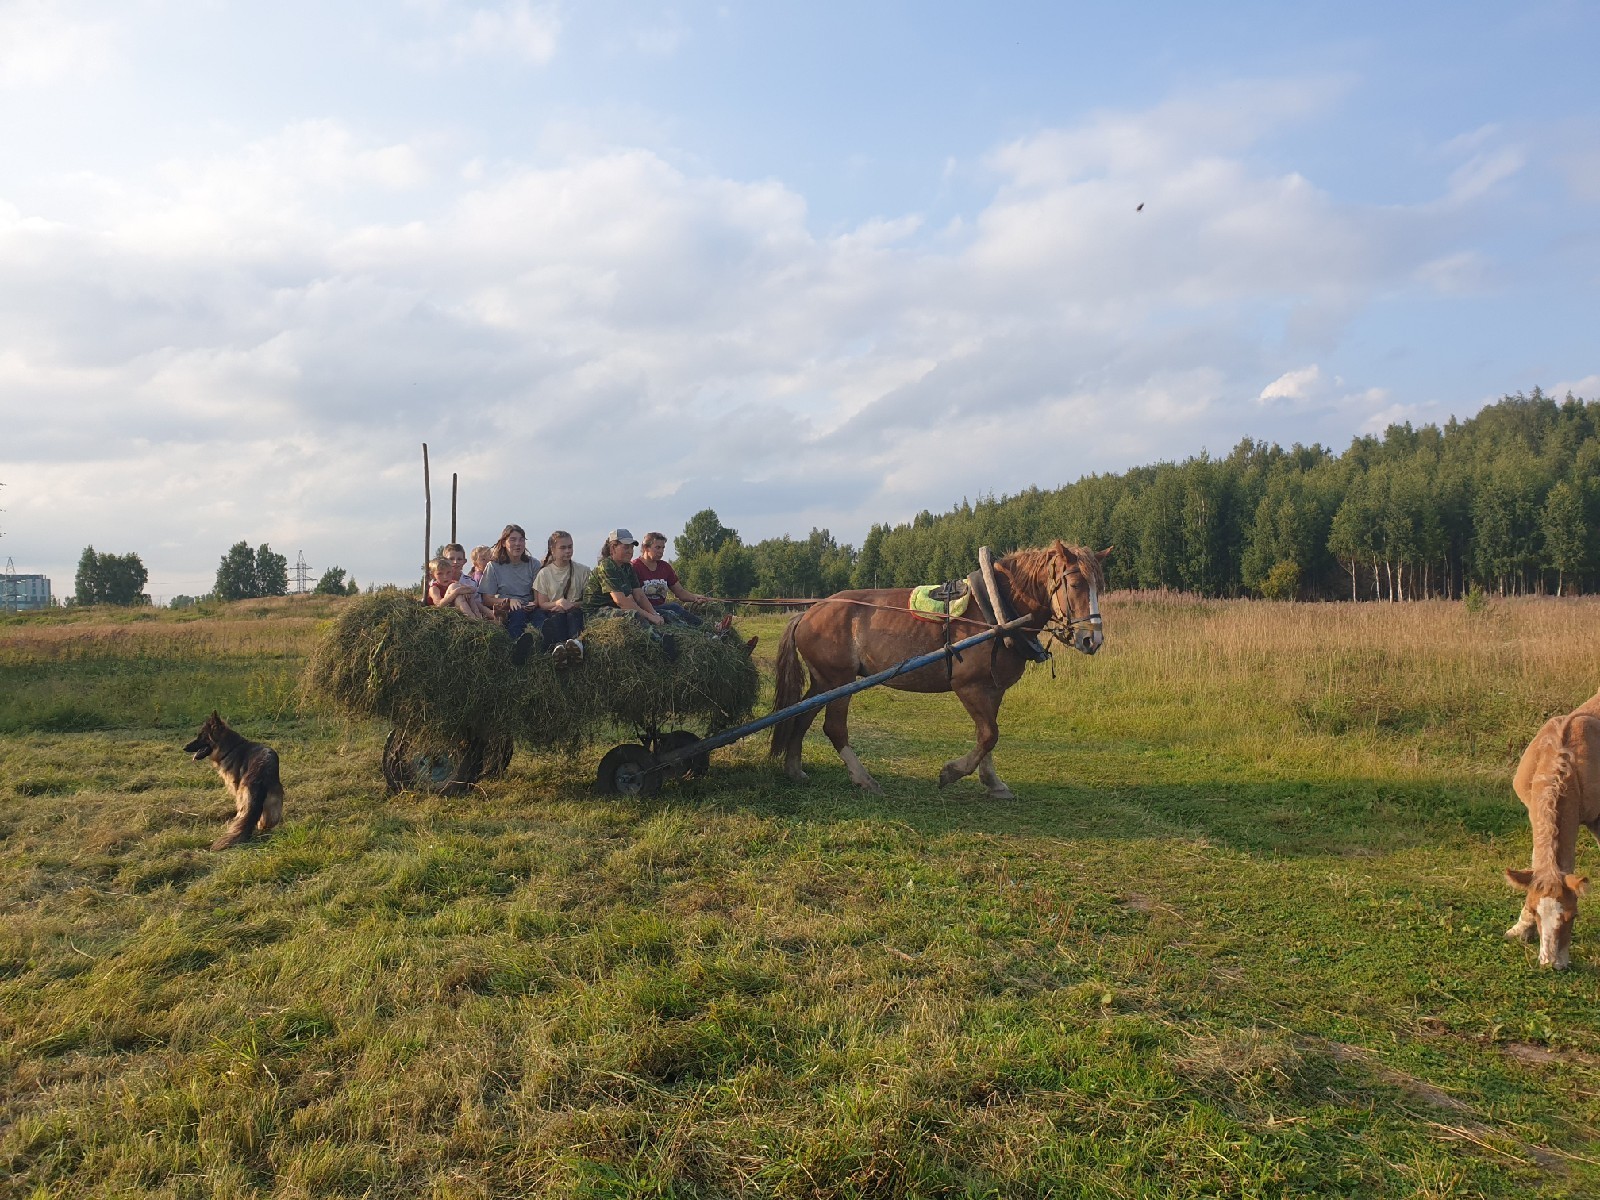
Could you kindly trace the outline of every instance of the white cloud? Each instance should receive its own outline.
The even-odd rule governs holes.
[[[995,192],[970,219],[929,231],[918,213],[895,214],[829,235],[812,229],[805,197],[782,183],[691,172],[639,147],[576,152],[556,166],[462,158],[421,140],[365,139],[335,121],[301,121],[224,156],[175,158],[142,175],[74,178],[43,208],[0,197],[0,323],[9,333],[0,369],[7,410],[7,548],[69,565],[82,544],[152,550],[151,570],[202,591],[223,549],[242,537],[371,579],[409,577],[421,529],[417,442],[432,446],[436,481],[461,472],[463,537],[480,542],[507,520],[573,530],[585,546],[617,522],[670,529],[707,504],[752,538],[826,523],[853,539],[870,523],[975,494],[1228,445],[1267,422],[1333,412],[1344,430],[1383,417],[1387,393],[1333,375],[1323,348],[1376,297],[1439,287],[1440,264],[1464,253],[1424,210],[1343,204],[1303,175],[1254,164],[1251,139],[1328,101],[1329,85],[1236,88],[1011,142],[990,157]],[[621,490],[609,470],[622,431],[637,483]]]
[[[1594,401],[1600,401],[1600,374],[1590,374],[1575,380],[1557,382],[1550,390],[1550,395],[1562,399],[1569,393],[1578,398]]]
[[[71,15],[72,5],[44,0],[0,0],[0,91],[42,88],[64,82],[79,83],[104,71],[113,60],[114,37],[109,22],[84,20]]]
[[[1323,379],[1319,365],[1311,365],[1286,372],[1263,388],[1258,398],[1263,403],[1280,400],[1304,401],[1312,398],[1313,394],[1320,391]]]
[[[498,54],[507,54],[537,65],[547,64],[555,56],[560,28],[559,14],[554,6],[532,6],[525,0],[509,0],[495,8],[474,10],[465,30],[451,38],[451,45],[458,59]]]
[[[1502,182],[1519,172],[1525,164],[1525,155],[1520,147],[1506,146],[1491,149],[1474,155],[1453,172],[1449,181],[1449,200],[1456,203],[1477,199]]]
[[[448,65],[457,66],[477,60],[502,58],[542,67],[549,64],[558,52],[562,27],[560,8],[557,4],[533,4],[526,0],[508,0],[492,5],[458,3],[451,0],[431,0],[411,5],[435,28],[429,35],[406,44],[402,56],[421,68],[436,69]]]

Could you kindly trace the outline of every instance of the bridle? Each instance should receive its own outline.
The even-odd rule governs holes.
[[[1066,585],[1073,575],[1088,579],[1076,561],[1061,569],[1062,557],[1058,554],[1052,561],[1050,586],[1048,592],[1052,613],[1044,628],[1051,636],[1067,645],[1075,645],[1079,631],[1087,629],[1092,640],[1097,636],[1103,640],[1103,620],[1099,610],[1097,589],[1092,582],[1088,582],[1089,596],[1089,613],[1085,616],[1076,618],[1071,615],[1065,593]]]

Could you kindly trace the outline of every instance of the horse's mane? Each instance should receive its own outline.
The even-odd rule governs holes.
[[[1048,587],[1051,566],[1057,559],[1057,548],[1053,545],[1049,547],[1017,549],[999,559],[997,565],[1004,565],[1009,573],[1025,577],[1042,586]],[[1098,555],[1083,546],[1061,544],[1075,561],[1088,583],[1098,591],[1105,591],[1105,580],[1102,563]]]

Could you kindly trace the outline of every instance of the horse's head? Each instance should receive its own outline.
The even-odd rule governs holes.
[[[1507,870],[1504,877],[1509,885],[1525,892],[1525,903],[1518,920],[1507,932],[1507,937],[1521,937],[1530,940],[1537,933],[1540,965],[1564,969],[1568,966],[1572,932],[1576,917],[1578,898],[1588,891],[1587,877],[1555,872],[1535,874],[1527,870]]]
[[[1053,547],[1051,602],[1056,624],[1066,631],[1074,649],[1092,656],[1104,642],[1102,618],[1098,606],[1098,593],[1104,586],[1103,562],[1112,552],[1113,546],[1097,553],[1068,546],[1058,538]]]

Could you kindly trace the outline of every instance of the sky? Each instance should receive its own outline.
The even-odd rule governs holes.
[[[155,601],[207,592],[229,545],[266,543],[316,576],[337,564],[363,584],[418,579],[425,548],[422,444],[430,448],[434,544],[449,535],[451,475],[458,477],[458,538],[471,548],[519,522],[536,547],[560,527],[589,559],[612,526],[672,533],[707,506],[747,541],[825,526],[841,541],[973,498],[1230,449],[1245,437],[1334,448],[1398,421],[1439,422],[1532,387],[1600,401],[1600,90],[1592,85],[1600,6],[1590,3],[1143,3],[755,3],[121,0],[105,3],[0,0],[0,558],[68,593],[82,548],[141,555]]]

